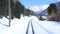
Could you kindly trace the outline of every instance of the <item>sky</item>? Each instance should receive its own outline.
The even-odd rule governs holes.
[[[36,5],[41,5],[48,4],[59,1],[57,0],[18,0],[26,7],[28,7]]]
[[[24,8],[28,8],[34,11],[40,11],[42,8],[43,10],[42,6],[43,8],[44,6],[44,10],[50,3],[54,3],[60,1],[60,0],[19,0],[19,2],[20,2],[26,7]],[[35,10],[35,9],[36,9],[37,10]]]

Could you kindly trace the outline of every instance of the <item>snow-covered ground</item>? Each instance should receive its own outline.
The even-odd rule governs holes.
[[[37,17],[33,16],[30,17],[26,16],[25,17],[21,16],[21,19],[14,18],[16,19],[12,20],[11,21],[11,26],[9,27],[6,26],[9,24],[8,18],[7,20],[5,17],[1,19],[0,20],[0,34],[28,34],[26,33],[31,34],[60,34],[60,22],[48,21],[39,21]],[[29,24],[29,25],[28,26],[28,24]]]

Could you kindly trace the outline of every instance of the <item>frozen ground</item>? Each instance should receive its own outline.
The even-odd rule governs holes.
[[[14,18],[16,19],[12,20],[11,21],[11,27],[7,27],[8,23],[8,19],[5,18],[5,17],[1,19],[0,20],[0,34],[60,34],[60,22],[47,21],[40,21],[37,19],[38,18],[34,16],[28,17],[27,16],[23,17],[21,15],[21,19]],[[29,25],[28,26],[28,24],[29,24]]]

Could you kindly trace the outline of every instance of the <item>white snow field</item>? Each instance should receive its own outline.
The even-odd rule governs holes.
[[[14,18],[16,19],[12,20],[11,21],[11,26],[9,27],[6,26],[9,24],[8,18],[7,20],[5,17],[1,19],[0,20],[0,34],[60,34],[60,22],[50,21],[42,21],[38,20],[38,18],[34,16],[29,16],[31,17],[24,16],[26,17],[21,16],[21,19]],[[29,24],[29,25],[28,26],[28,24]]]

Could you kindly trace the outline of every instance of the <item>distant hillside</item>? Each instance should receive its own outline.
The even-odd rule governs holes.
[[[55,3],[57,7],[58,11],[60,11],[60,1]]]
[[[38,14],[43,15],[47,15],[47,12],[48,8],[47,8],[41,12],[37,12]],[[60,13],[60,2],[56,2],[55,5],[56,3],[57,9]]]

